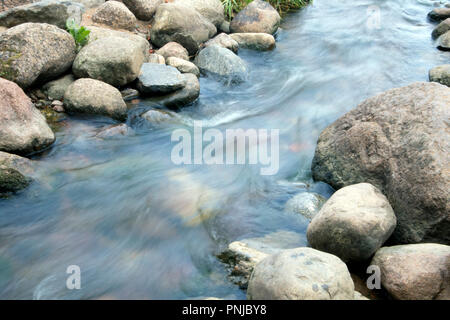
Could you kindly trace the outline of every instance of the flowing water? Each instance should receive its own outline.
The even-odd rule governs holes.
[[[284,211],[284,205],[291,196],[300,192],[316,192],[328,198],[332,192],[329,186],[311,181],[310,165],[318,136],[325,127],[366,98],[385,90],[418,81],[427,81],[427,73],[431,67],[448,62],[448,54],[437,50],[430,36],[433,26],[425,18],[435,1],[397,0],[315,0],[314,5],[285,17],[277,38],[277,49],[264,53],[241,50],[240,55],[249,66],[250,74],[247,82],[231,87],[207,78],[201,78],[201,95],[198,102],[180,112],[188,130],[193,120],[203,120],[203,125],[223,130],[230,128],[280,129],[280,170],[275,176],[262,176],[254,165],[209,166],[175,166],[170,157],[173,144],[169,137],[178,124],[147,124],[132,115],[150,106],[144,100],[130,112],[129,123],[135,130],[135,135],[114,139],[99,139],[95,134],[113,122],[105,118],[71,117],[57,134],[56,144],[46,153],[37,157],[36,182],[21,194],[0,201],[0,298],[72,299],[120,298],[143,299],[180,299],[212,296],[235,299],[245,299],[245,293],[227,280],[225,267],[215,256],[227,243],[241,238],[261,236],[281,230],[295,231],[303,236],[298,246],[306,245],[306,219]],[[81,290],[66,290],[66,267],[77,264],[81,269]],[[379,8],[379,29],[375,28],[377,20],[367,17]]]

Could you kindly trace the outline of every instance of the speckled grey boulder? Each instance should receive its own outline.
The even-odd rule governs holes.
[[[161,47],[158,51],[157,49],[157,54],[161,55],[162,56],[166,59],[170,57],[176,57],[184,60],[189,61],[189,54],[187,50],[181,45],[178,43],[174,42],[170,42]]]
[[[112,86],[106,83],[97,80],[84,78],[85,79],[79,79],[69,86],[64,97],[64,102],[65,110],[70,113],[80,113],[102,115],[111,117],[118,120],[125,120],[127,112],[127,107],[120,92]]]
[[[281,20],[279,13],[267,2],[262,0],[254,0],[238,13],[231,22],[230,29],[232,33],[263,33],[274,34],[277,30]]]
[[[140,92],[144,94],[154,94],[158,95],[170,93],[179,89],[183,88],[185,84],[180,72],[176,68],[169,66],[160,64],[152,63],[143,63],[140,74],[137,81],[137,87]]]
[[[307,236],[309,243],[313,248],[336,255],[345,262],[356,262],[368,260],[384,243],[391,235],[396,225],[396,218],[393,210],[385,196],[376,188],[370,184],[363,183],[341,188],[326,202],[319,212],[312,220],[307,229]]]
[[[114,1],[108,1],[96,9],[96,10],[92,16],[92,21],[98,23],[110,26],[110,27],[128,30],[134,30],[136,26],[137,21],[134,15],[122,2]]]
[[[446,64],[448,65],[443,65],[432,68],[429,72],[429,80],[432,82],[437,82],[444,85],[449,86],[450,86],[450,64]]]
[[[202,73],[219,77],[221,80],[232,83],[237,82],[241,82],[245,80],[248,72],[247,67],[244,61],[230,50],[214,45],[201,50],[195,60],[195,63],[199,68]]]
[[[90,78],[100,80],[115,86],[122,86],[135,80],[138,76],[142,65],[145,59],[141,43],[126,38],[116,37],[106,37],[95,41],[87,45],[80,51],[75,60],[72,68],[75,75],[80,78]]]
[[[13,27],[0,34],[0,72],[3,77],[15,82],[23,88],[29,87],[34,84],[39,84],[55,78],[62,74],[70,68],[76,56],[76,47],[73,37],[67,32],[53,25],[37,23],[25,23],[20,25]]]
[[[66,89],[76,80],[72,74],[68,74],[56,80],[51,81],[45,84],[43,87],[44,92],[46,93],[49,100],[63,100]]]
[[[297,248],[282,251],[266,258],[256,265],[251,276],[248,287],[247,296],[249,300],[354,300],[354,284],[346,265],[337,257],[333,255],[310,248]]]

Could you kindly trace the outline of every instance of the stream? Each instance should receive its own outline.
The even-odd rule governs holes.
[[[215,257],[229,242],[250,237],[259,237],[282,230],[296,232],[303,236],[298,246],[306,246],[307,219],[284,210],[286,201],[299,192],[315,192],[327,198],[334,192],[327,184],[312,182],[310,167],[318,136],[325,127],[367,98],[385,90],[419,81],[428,81],[428,70],[436,65],[448,63],[448,53],[437,50],[431,36],[434,25],[426,20],[435,0],[314,0],[314,5],[286,16],[277,35],[277,48],[269,53],[240,49],[239,56],[248,64],[249,78],[245,83],[232,86],[204,77],[200,78],[201,94],[198,102],[179,111],[184,123],[148,123],[135,115],[151,106],[143,99],[130,111],[128,123],[134,130],[134,135],[111,139],[101,139],[96,136],[101,129],[115,122],[107,118],[78,116],[66,119],[57,133],[57,141],[51,149],[37,156],[36,182],[23,192],[7,199],[0,199],[0,299],[200,299],[206,297],[245,299],[245,293],[227,279],[226,266]],[[219,129],[280,129],[280,169],[275,176],[260,175],[259,167],[251,165],[175,165],[170,158],[174,144],[170,138],[174,129],[184,128],[192,131],[193,120],[201,120],[204,126]],[[81,290],[66,289],[67,268],[76,264],[81,270]],[[374,11],[379,13],[379,24],[370,20]]]

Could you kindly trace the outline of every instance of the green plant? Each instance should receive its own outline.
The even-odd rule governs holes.
[[[282,14],[290,10],[294,9],[298,9],[303,7],[312,2],[312,0],[267,0],[272,6]],[[253,0],[222,0],[223,5],[225,10],[225,14],[230,21],[233,18],[234,14],[239,12]]]
[[[90,30],[89,30],[83,26],[79,26],[75,21],[74,19],[68,19],[66,23],[66,27],[68,31],[73,37],[77,46],[78,50],[79,49],[85,45],[86,45],[89,39]]]

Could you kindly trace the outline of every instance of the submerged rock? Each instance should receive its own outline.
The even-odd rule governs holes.
[[[307,234],[308,241],[313,248],[336,255],[345,262],[354,262],[365,261],[370,258],[384,243],[391,235],[396,225],[396,218],[392,208],[384,195],[372,185],[364,183],[341,188],[327,201],[320,211],[312,220],[308,227]]]
[[[173,3],[166,3],[159,6],[156,12],[151,32],[151,42],[160,47],[170,42],[177,42],[187,49],[191,55],[195,54],[198,50],[200,45],[216,34],[217,31],[215,26],[194,9],[186,6]]]
[[[120,92],[112,86],[106,83],[97,80],[84,78],[85,79],[79,79],[69,86],[64,97],[64,103],[66,111],[76,113],[81,113],[102,115],[111,117],[120,121],[126,119],[127,107]]]
[[[164,3],[164,0],[123,0],[123,2],[128,8],[136,17],[137,18],[144,21],[148,21],[152,19],[155,13],[157,8],[160,4]]]
[[[106,25],[115,28],[129,30],[134,30],[136,26],[137,21],[134,15],[123,3],[116,1],[108,1],[99,7],[92,16],[92,21],[98,23]]]
[[[55,137],[42,114],[35,108],[30,100],[19,86],[13,82],[0,78],[0,151],[22,154],[28,154],[45,149],[55,141]]]
[[[449,86],[450,86],[450,64],[446,64],[448,65],[443,65],[432,68],[429,72],[429,80],[432,82],[437,82],[444,85]]]
[[[129,125],[123,123],[123,124],[112,125],[107,127],[100,130],[96,136],[97,138],[106,139],[112,139],[130,135],[134,133],[134,130],[128,126]]]
[[[53,25],[36,23],[25,23],[12,28],[0,34],[0,73],[3,77],[15,82],[24,88],[56,78],[65,72],[71,67],[76,55],[76,47],[73,37],[67,32]]]
[[[263,33],[274,34],[277,30],[281,20],[279,13],[267,2],[262,0],[254,0],[238,13],[231,22],[230,29],[232,33]]]
[[[408,86],[387,91],[367,100],[332,124],[322,132],[319,138],[312,166],[313,177],[317,181],[324,181],[336,189],[363,182],[371,183],[382,191],[387,197],[397,216],[397,224],[392,240],[398,243],[436,242],[441,243],[450,243],[450,201],[449,168],[448,109],[450,102],[450,88],[436,83],[415,83]]]
[[[190,73],[195,75],[198,77],[200,76],[200,72],[197,66],[194,64],[188,61],[179,58],[173,57],[169,57],[166,62],[168,66],[171,66],[175,68],[182,73]]]
[[[262,51],[266,51],[274,49],[276,45],[275,39],[271,34],[261,33],[234,33],[229,36],[233,39],[238,43],[240,48],[244,48],[254,50]]]
[[[381,281],[383,286],[395,299],[408,300],[450,300],[450,246],[430,243],[426,244],[416,244],[385,247],[378,250],[370,265],[379,266],[381,273]]]
[[[239,47],[239,46],[238,42],[229,35],[224,33],[222,33],[207,41],[204,45],[206,47],[216,45],[230,50],[237,54]]]
[[[45,91],[49,100],[60,100],[64,98],[64,95],[66,90],[75,80],[74,76],[72,74],[68,74],[56,80],[51,81],[45,84],[43,87],[44,93]]]
[[[160,95],[170,93],[180,89],[184,87],[185,85],[184,79],[181,74],[176,68],[169,66],[160,64],[150,63],[143,63],[140,74],[137,80],[137,87],[139,91],[143,94],[152,95]]]
[[[67,19],[74,19],[78,24],[81,20],[82,15],[85,10],[83,5],[74,1],[65,1],[47,0],[14,7],[0,13],[0,26],[4,26],[10,28],[25,23],[45,23],[54,25],[62,29],[65,29]]]
[[[313,218],[319,211],[323,205],[327,200],[319,194],[306,192],[303,192],[296,195],[287,201],[284,209],[288,212],[292,212],[300,214],[309,220],[313,219]]]
[[[354,285],[351,277],[346,265],[337,257],[327,253],[308,248],[295,248],[281,251],[266,258],[256,265],[250,279],[248,287],[247,296],[248,300],[354,300]]]
[[[162,56],[166,59],[170,57],[176,57],[184,60],[189,61],[189,54],[188,52],[183,46],[176,42],[170,42],[166,44],[163,47],[158,50],[157,49],[157,54],[161,55]]]
[[[230,280],[241,288],[246,289],[248,285],[248,281],[255,266],[257,264],[265,258],[272,254],[277,253],[285,249],[290,249],[306,245],[304,236],[290,231],[278,231],[262,237],[245,239],[233,242],[228,245],[227,249],[222,252],[218,255],[219,259],[226,263],[229,267],[228,271]]]
[[[232,82],[241,82],[245,80],[247,76],[247,67],[244,61],[231,51],[227,49],[214,45],[201,50],[195,60],[196,65],[198,66],[201,72],[210,75],[218,76],[219,77],[226,81]]]
[[[145,58],[141,44],[129,39],[117,37],[107,37],[95,41],[85,46],[78,54],[73,65],[73,73],[79,78],[90,78],[102,81],[115,86],[120,86],[125,85],[133,81],[138,77],[140,70]]]

